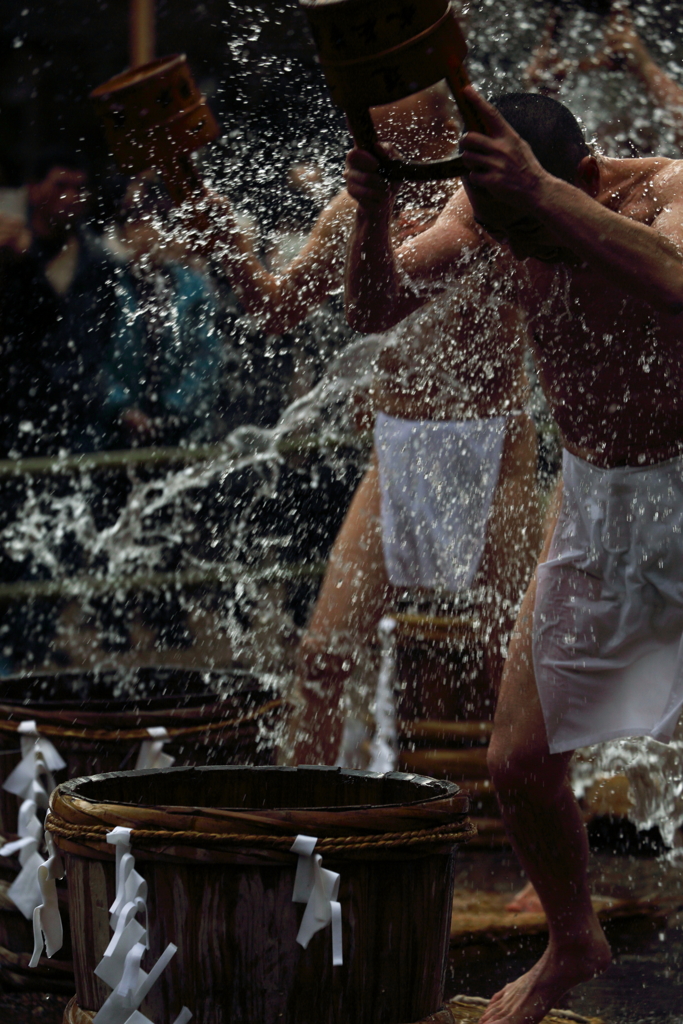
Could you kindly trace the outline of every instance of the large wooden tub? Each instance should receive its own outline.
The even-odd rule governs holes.
[[[1,787],[21,757],[17,727],[22,721],[35,720],[39,734],[50,740],[66,762],[66,768],[56,774],[56,781],[134,767],[142,740],[149,739],[148,727],[166,727],[169,737],[163,751],[173,756],[177,764],[274,764],[277,728],[286,712],[286,704],[254,675],[237,668],[215,671],[154,667],[118,672],[111,670],[47,672],[4,678],[0,690],[0,840],[16,838],[19,798]],[[28,967],[33,947],[33,925],[15,909],[7,893],[20,868],[16,855],[0,859],[0,985],[63,992],[73,991],[72,956],[68,935],[63,949],[51,960],[42,957],[36,970]],[[60,902],[67,896],[60,883]]]
[[[39,734],[50,740],[66,762],[66,768],[56,777],[57,781],[134,767],[141,742],[149,738],[148,727],[166,727],[169,737],[163,750],[175,758],[175,764],[273,764],[275,746],[274,731],[285,710],[285,704],[255,676],[239,668],[206,671],[159,667],[122,670],[41,672],[4,678],[0,690],[0,835],[11,838],[17,831],[18,798],[1,787],[21,758],[18,727],[22,721],[35,720]]]
[[[409,1024],[440,1010],[449,937],[455,850],[473,831],[466,817],[467,801],[454,784],[401,773],[379,774],[318,767],[282,768],[207,767],[105,775],[64,784],[54,792],[48,824],[66,863],[77,996],[64,1017],[68,1022],[89,1021],[111,991],[92,974],[109,941],[108,911],[115,894],[113,849],[104,838],[114,826],[130,827],[138,872],[147,880],[150,942],[149,964],[154,964],[170,941],[179,949],[141,1007],[150,1019],[171,1022],[186,1004],[195,1024]],[[304,907],[292,901],[297,858],[289,849],[297,834],[317,837],[323,866],[341,874],[339,900],[342,910],[343,965],[333,967],[330,927],[315,934],[305,950],[295,942]]]

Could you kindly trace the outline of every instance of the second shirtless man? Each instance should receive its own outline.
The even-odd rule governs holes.
[[[507,659],[489,754],[489,765],[508,833],[549,917],[549,946],[537,966],[494,996],[482,1019],[483,1024],[536,1024],[569,988],[608,967],[610,950],[591,904],[586,872],[588,845],[580,812],[566,776],[573,749],[616,736],[643,735],[669,740],[683,702],[683,310],[683,162],[664,159],[609,159],[591,154],[571,113],[550,98],[521,94],[500,98],[495,109],[469,88],[488,134],[469,133],[460,141],[468,173],[465,192],[456,193],[432,228],[394,251],[387,232],[393,196],[372,155],[356,148],[347,159],[347,188],[359,204],[347,264],[347,305],[351,324],[362,330],[386,330],[422,305],[424,284],[437,288],[506,253],[508,270],[502,270],[528,315],[542,383],[564,440],[564,492],[558,521],[522,607]]]

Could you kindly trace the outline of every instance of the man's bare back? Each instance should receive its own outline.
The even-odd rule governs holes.
[[[495,260],[487,260],[461,282],[453,282],[444,294],[438,295],[387,333],[386,344],[378,359],[378,372],[374,385],[373,409],[392,416],[415,420],[457,420],[504,415],[524,409],[528,401],[528,385],[524,364],[524,352],[529,340],[526,320],[520,311],[515,288],[501,288],[501,274]]]

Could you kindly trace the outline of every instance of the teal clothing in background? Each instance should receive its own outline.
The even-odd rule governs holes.
[[[117,312],[111,344],[101,367],[102,415],[110,447],[122,443],[118,416],[127,409],[136,408],[154,421],[156,443],[172,445],[187,441],[201,442],[213,440],[219,431],[218,407],[223,363],[222,344],[216,328],[217,306],[213,290],[207,278],[197,271],[174,263],[143,275],[126,267],[119,267],[116,284]]]

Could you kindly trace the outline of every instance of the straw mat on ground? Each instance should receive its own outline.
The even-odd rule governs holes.
[[[476,1024],[488,1003],[488,1000],[475,997],[457,996],[439,1011],[417,1024]],[[564,1010],[552,1010],[544,1019],[542,1024],[603,1024],[600,1018],[589,1018]],[[63,1024],[92,1024],[94,1013],[82,1010],[78,1007],[75,997],[69,1003],[64,1013]]]
[[[544,913],[509,912],[505,908],[512,898],[511,893],[456,889],[454,893],[450,940],[452,946],[462,946],[489,941],[498,942],[503,939],[547,933],[547,921]],[[662,915],[662,906],[653,900],[619,899],[610,897],[594,896],[592,902],[601,922],[638,917],[657,917]]]
[[[460,995],[451,1000],[440,1012],[425,1019],[421,1024],[476,1024],[488,1004],[489,1000],[477,997],[464,996]],[[544,1018],[542,1024],[604,1024],[600,1018],[588,1018],[566,1010],[551,1010],[549,1014]]]

